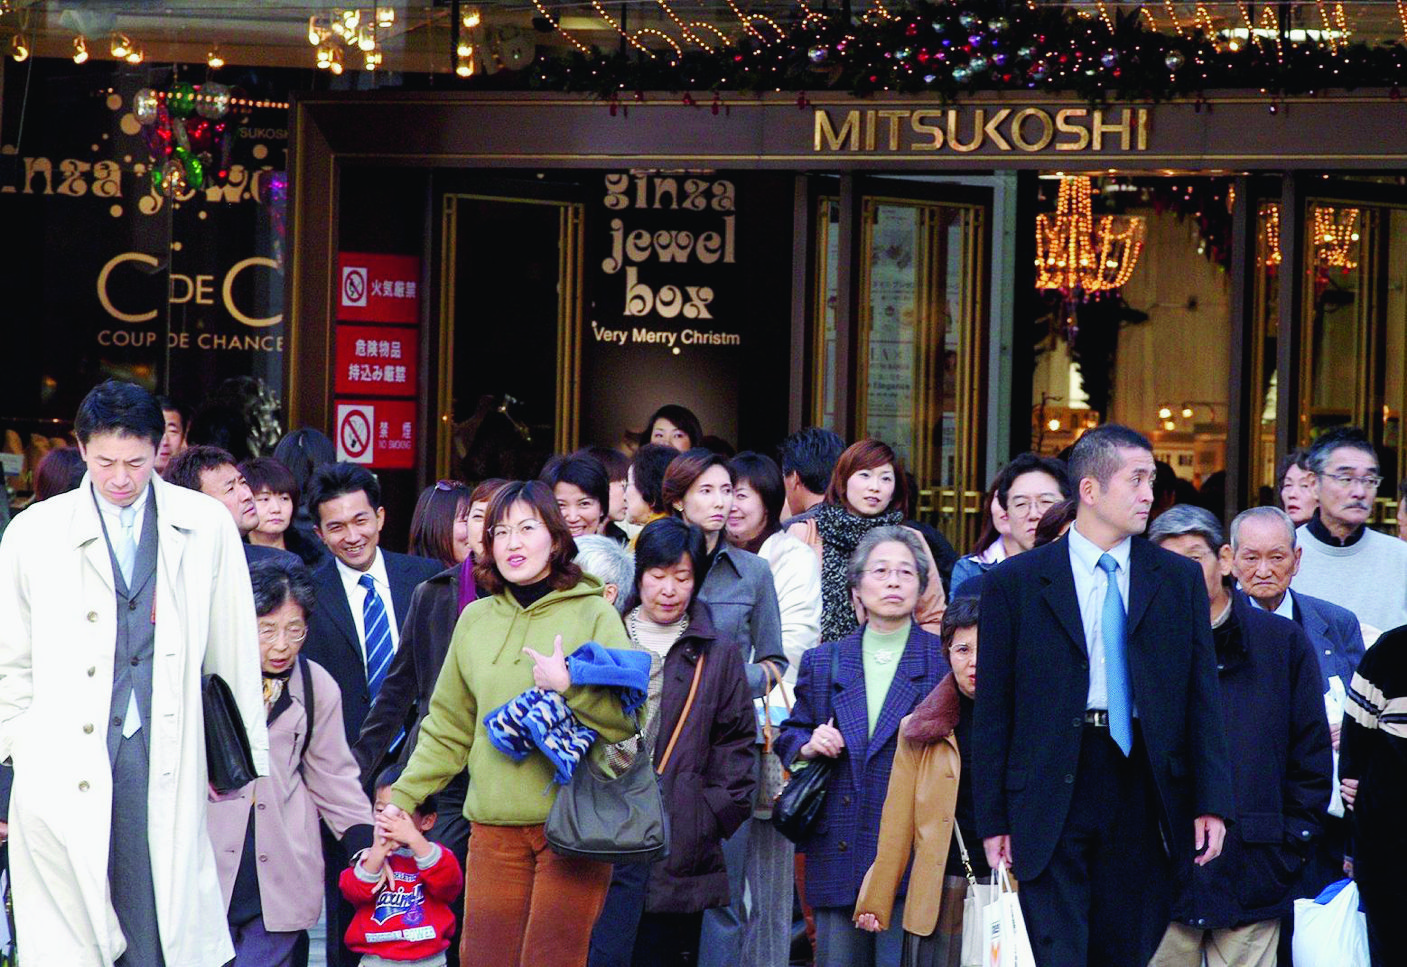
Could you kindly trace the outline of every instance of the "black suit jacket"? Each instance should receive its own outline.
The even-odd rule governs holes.
[[[309,620],[309,632],[303,650],[306,655],[327,670],[337,682],[342,694],[342,710],[348,745],[355,743],[370,705],[364,660],[349,601],[335,559],[331,555],[312,571],[317,603]],[[403,622],[409,611],[412,594],[417,586],[443,569],[439,562],[382,550],[396,622]]]
[[[1048,864],[1068,817],[1079,759],[1090,666],[1066,538],[1011,558],[987,572],[983,582],[979,623],[980,665],[973,730],[974,794],[978,829],[982,836],[1011,835],[1015,875],[1022,880],[1035,878]],[[1231,818],[1234,800],[1220,701],[1206,587],[1199,565],[1136,537],[1131,546],[1127,656],[1145,752],[1159,796],[1164,840],[1174,860],[1189,859],[1193,849],[1193,819],[1203,814]]]
[[[297,555],[287,551],[245,542],[243,548],[247,564],[251,566],[261,561],[268,560],[284,560],[289,563],[303,563]]]

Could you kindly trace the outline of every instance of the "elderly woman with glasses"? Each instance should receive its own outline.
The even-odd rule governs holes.
[[[294,951],[302,935],[318,922],[322,904],[323,860],[318,824],[323,822],[347,845],[349,854],[371,843],[373,812],[343,733],[340,691],[328,671],[298,654],[308,634],[308,615],[314,604],[312,583],[305,566],[279,558],[258,562],[249,569],[256,607],[272,772],[242,789],[235,798],[208,804],[207,820],[236,954],[235,967],[283,967],[294,964]]]
[[[845,569],[848,588],[862,606],[867,621],[842,640],[825,643],[805,653],[798,676],[794,709],[775,745],[780,757],[795,768],[821,756],[838,760],[824,802],[807,838],[796,847],[806,858],[806,897],[815,909],[818,967],[898,967],[903,949],[903,886],[897,888],[890,928],[876,933],[860,931],[852,920],[862,881],[876,857],[881,816],[898,742],[899,725],[950,671],[939,637],[923,629],[915,619],[922,589],[929,580],[929,558],[921,538],[906,526],[879,526],[862,535]],[[838,678],[831,680],[832,654],[838,652]]]

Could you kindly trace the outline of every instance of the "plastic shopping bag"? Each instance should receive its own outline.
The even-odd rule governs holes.
[[[1293,967],[1370,967],[1365,916],[1359,909],[1359,896],[1356,884],[1345,878],[1330,885],[1315,899],[1295,899],[1294,904],[1294,931],[1292,945]]]
[[[983,907],[984,932],[987,938],[986,967],[1034,967],[1035,961],[1019,901],[1004,864],[998,867],[998,893],[994,901]]]

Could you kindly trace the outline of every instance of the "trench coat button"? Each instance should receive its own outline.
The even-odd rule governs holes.
[[[78,782],[78,788],[80,792],[84,792],[88,791],[89,787],[89,783],[85,780]]]
[[[87,671],[87,677],[94,677],[96,670],[95,666],[91,666]]]
[[[268,858],[267,854],[259,854],[259,862],[267,862]]]
[[[83,726],[83,731],[85,734],[89,734],[93,733],[94,729],[94,725],[92,723],[88,723]]]
[[[260,810],[264,810],[266,808],[266,804],[261,802],[257,804],[257,808]]]
[[[1064,782],[1067,784],[1073,784],[1074,780],[1073,774],[1066,774],[1064,777]]]
[[[97,622],[98,618],[98,613],[95,611],[91,611],[87,613],[87,620],[91,623]]]

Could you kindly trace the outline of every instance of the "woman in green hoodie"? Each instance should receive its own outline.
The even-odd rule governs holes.
[[[460,953],[460,967],[577,967],[585,962],[591,931],[605,898],[613,868],[608,864],[560,856],[548,848],[542,828],[557,793],[552,763],[537,753],[517,763],[491,745],[482,718],[534,686],[557,690],[581,724],[600,733],[600,741],[615,744],[636,731],[612,689],[571,685],[564,656],[589,640],[611,648],[632,648],[616,610],[603,599],[601,583],[571,562],[577,550],[550,488],[540,481],[506,483],[494,496],[486,512],[483,559],[475,561],[475,582],[491,594],[468,605],[461,614],[413,754],[394,790],[387,811],[410,810],[467,766],[472,778],[463,809],[472,829],[466,866],[466,901]]]

